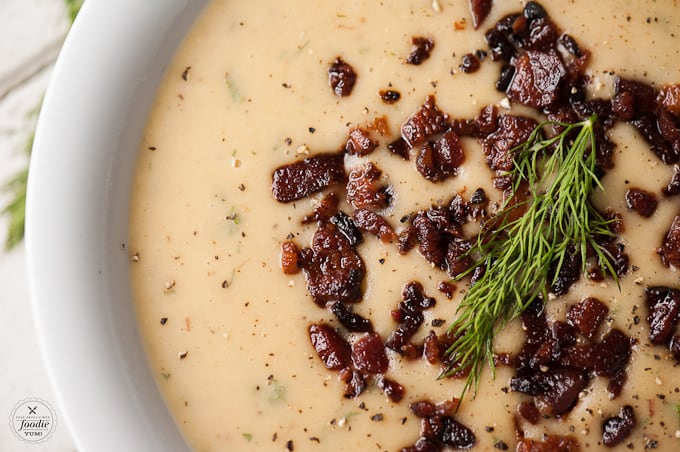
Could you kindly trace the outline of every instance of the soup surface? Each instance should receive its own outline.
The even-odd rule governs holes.
[[[319,204],[320,194],[281,204],[272,197],[272,174],[276,167],[343,148],[350,130],[384,117],[383,134],[373,133],[379,147],[368,156],[346,156],[347,166],[369,160],[382,170],[381,183],[390,187],[390,205],[378,212],[399,232],[410,213],[447,202],[457,192],[467,200],[480,187],[496,206],[502,200],[478,140],[462,137],[465,159],[455,175],[437,183],[422,178],[412,162],[391,154],[386,145],[399,137],[402,124],[433,94],[440,109],[455,118],[475,118],[484,106],[495,105],[506,114],[536,115],[532,110],[507,100],[506,94],[494,88],[502,65],[486,57],[474,74],[460,69],[463,55],[489,49],[483,34],[505,15],[522,10],[524,1],[495,2],[488,17],[475,30],[467,0],[329,1],[212,1],[171,64],[157,96],[140,151],[131,210],[130,236],[131,274],[139,322],[153,373],[181,431],[195,451],[240,450],[397,450],[417,442],[422,422],[408,407],[420,399],[438,403],[460,396],[466,378],[439,378],[441,366],[387,350],[390,363],[385,376],[404,386],[404,399],[396,403],[374,384],[356,397],[345,397],[345,383],[321,361],[310,340],[309,326],[324,323],[341,329],[332,312],[317,305],[308,292],[304,273],[285,275],[280,266],[281,243],[287,240],[308,247],[316,224],[301,222]],[[653,286],[678,287],[678,273],[662,263],[657,251],[680,208],[678,198],[661,194],[675,172],[673,165],[663,164],[637,130],[623,121],[611,129],[614,168],[608,171],[594,201],[600,209],[618,211],[626,228],[618,237],[629,257],[628,271],[618,281],[581,278],[564,294],[546,303],[547,319],[564,322],[570,306],[594,296],[609,309],[596,338],[616,328],[633,340],[622,389],[616,398],[608,391],[609,377],[593,376],[566,415],[540,417],[534,425],[517,412],[521,402],[531,402],[531,396],[509,388],[515,369],[499,364],[494,378],[486,368],[475,397],[469,391],[454,418],[474,432],[477,450],[514,448],[520,435],[541,442],[548,434],[574,438],[582,450],[603,447],[603,424],[629,405],[637,422],[619,447],[672,449],[680,447],[680,380],[676,360],[665,345],[651,345],[645,289]],[[589,0],[547,1],[541,2],[555,23],[591,53],[586,68],[588,97],[612,98],[616,77],[639,80],[657,88],[680,81],[680,6],[676,0]],[[367,269],[362,300],[353,311],[371,320],[374,330],[384,339],[397,327],[392,311],[398,309],[406,283],[418,281],[437,305],[423,312],[424,321],[413,340],[447,331],[468,282],[463,279],[450,299],[438,287],[451,277],[426,261],[417,249],[404,253],[366,233],[357,249]],[[340,98],[329,85],[328,67],[339,57],[351,65],[358,76],[351,94]],[[525,337],[520,319],[511,322],[495,340],[496,351],[514,354],[521,350]],[[647,219],[626,205],[626,191],[633,187],[656,195],[657,211]],[[413,37],[427,37],[435,43],[430,55],[419,66],[404,62],[412,51]],[[399,92],[399,100],[385,102],[385,91]],[[349,341],[361,335],[347,332]]]

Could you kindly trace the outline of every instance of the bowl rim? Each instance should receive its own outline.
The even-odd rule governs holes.
[[[188,448],[167,409],[147,363],[134,314],[128,270],[127,235],[128,211],[137,152],[150,107],[169,61],[208,0],[120,0],[116,2],[86,1],[64,44],[47,89],[36,130],[28,182],[26,217],[26,247],[30,298],[40,349],[62,415],[79,450],[118,451],[123,449],[153,451],[184,451]]]

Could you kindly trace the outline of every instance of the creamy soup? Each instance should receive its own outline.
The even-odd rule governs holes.
[[[273,169],[321,153],[343,149],[349,131],[384,116],[388,130],[383,136],[373,133],[379,147],[367,157],[347,157],[348,165],[369,159],[384,172],[380,182],[389,185],[393,199],[380,214],[399,232],[404,215],[448,201],[457,192],[467,199],[481,186],[493,204],[502,200],[478,140],[462,137],[465,159],[455,176],[434,184],[420,176],[411,162],[391,154],[385,146],[399,137],[401,125],[433,94],[440,109],[455,118],[475,118],[483,106],[496,105],[502,113],[535,115],[494,88],[501,65],[486,58],[474,74],[460,69],[463,55],[489,49],[483,34],[508,13],[522,11],[524,1],[495,2],[488,17],[475,30],[467,0],[333,1],[252,1],[214,0],[208,7],[171,63],[154,105],[140,150],[131,209],[130,237],[131,269],[138,319],[153,373],[180,430],[193,450],[396,450],[416,443],[421,421],[408,407],[414,401],[442,402],[460,395],[466,379],[439,379],[441,366],[387,351],[390,362],[386,375],[404,386],[404,399],[395,403],[373,384],[355,398],[344,397],[345,383],[321,361],[310,340],[309,326],[325,322],[340,329],[334,315],[311,300],[303,273],[285,276],[280,267],[281,242],[291,239],[301,247],[309,246],[316,224],[300,222],[319,203],[320,193],[284,204],[272,197]],[[661,195],[674,173],[673,166],[662,163],[634,127],[622,121],[611,130],[614,168],[603,178],[604,192],[594,196],[598,207],[619,212],[626,229],[618,237],[630,259],[629,271],[619,281],[579,279],[565,294],[545,304],[549,321],[564,321],[569,306],[594,296],[609,308],[598,338],[615,327],[634,340],[621,393],[612,399],[606,377],[593,376],[568,414],[541,418],[534,425],[518,413],[518,405],[532,397],[509,389],[514,368],[498,365],[494,379],[486,367],[475,396],[468,392],[454,418],[474,432],[477,450],[515,449],[519,433],[538,442],[548,435],[571,436],[584,450],[603,447],[603,423],[628,404],[635,412],[636,424],[619,448],[674,450],[680,446],[680,380],[676,360],[665,345],[650,345],[644,289],[650,286],[678,287],[678,273],[661,262],[657,250],[679,210],[679,198]],[[612,97],[615,77],[639,80],[656,87],[680,82],[680,6],[676,0],[590,0],[546,1],[541,2],[557,26],[592,53],[585,69],[590,97]],[[364,242],[356,247],[367,269],[362,301],[354,305],[354,312],[371,319],[374,329],[384,340],[397,325],[391,314],[402,300],[402,288],[416,280],[438,304],[423,312],[425,320],[413,340],[421,340],[432,330],[442,335],[453,320],[467,282],[463,279],[451,300],[438,289],[450,276],[429,264],[416,249],[401,255],[395,246],[364,233]],[[358,76],[350,96],[338,97],[329,85],[328,67],[338,56],[351,65]],[[626,206],[626,192],[631,186],[654,194],[660,203],[653,216],[645,218]],[[519,319],[514,321],[495,339],[496,352],[517,353],[525,339]],[[429,57],[417,66],[405,62],[418,35],[435,42]],[[400,93],[398,101],[387,104],[378,93],[390,90]]]

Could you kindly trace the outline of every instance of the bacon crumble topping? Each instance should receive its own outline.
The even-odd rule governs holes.
[[[474,119],[454,118],[438,106],[434,93],[401,125],[400,136],[383,145],[373,140],[368,127],[352,127],[339,152],[319,154],[275,169],[271,189],[278,202],[293,202],[345,183],[343,194],[327,191],[305,223],[318,222],[310,247],[301,248],[290,239],[281,244],[281,264],[284,274],[305,273],[308,291],[316,305],[328,308],[340,324],[337,329],[324,322],[309,326],[309,340],[323,364],[345,384],[344,397],[357,398],[366,388],[375,385],[395,404],[404,399],[405,387],[386,377],[395,356],[424,360],[431,364],[449,365],[446,350],[460,332],[437,333],[431,329],[420,342],[413,340],[437,300],[426,295],[421,284],[414,280],[405,285],[399,305],[391,313],[396,326],[389,334],[375,329],[370,319],[355,313],[352,304],[362,301],[366,267],[359,253],[363,231],[404,254],[415,248],[429,264],[442,271],[443,276],[455,277],[469,270],[474,263],[468,252],[475,237],[464,234],[466,223],[488,220],[489,200],[482,188],[472,192],[467,202],[459,192],[446,201],[405,215],[395,231],[383,209],[389,209],[395,187],[380,184],[382,172],[370,158],[383,148],[407,161],[414,156],[413,168],[426,180],[437,184],[457,175],[465,160],[463,138],[474,138],[480,143],[487,165],[495,173],[494,186],[505,191],[513,184],[506,173],[513,169],[515,148],[526,141],[538,123],[529,117],[500,112],[496,105],[484,106]],[[561,31],[538,2],[529,1],[521,12],[503,17],[484,34],[490,60],[499,63],[499,77],[495,86],[510,102],[528,107],[552,121],[575,122],[596,114],[597,170],[601,175],[613,167],[613,144],[607,134],[620,121],[634,126],[661,162],[671,165],[680,162],[680,84],[654,87],[643,82],[616,77],[612,99],[587,99],[585,68],[590,54],[573,37]],[[510,390],[527,395],[517,408],[519,422],[540,423],[544,417],[566,417],[595,378],[606,378],[608,395],[613,399],[620,395],[627,378],[626,369],[638,340],[611,325],[609,305],[590,296],[567,307],[565,321],[548,319],[539,299],[521,317],[526,342],[518,353],[496,355],[495,363],[513,368]],[[439,451],[448,446],[465,449],[475,445],[475,433],[453,418],[459,400],[443,404],[421,401],[410,404],[411,412],[422,420],[419,439],[401,451]],[[645,289],[650,344],[665,347],[680,362],[680,334],[676,333],[680,309],[680,292],[674,288],[652,286]],[[589,258],[583,263],[574,251],[554,278],[549,291],[556,296],[566,295],[586,267],[589,281],[603,281],[602,263]],[[602,423],[602,444],[611,447],[624,441],[636,424],[634,409],[628,405]],[[518,451],[550,450],[579,451],[579,442],[572,437],[547,435],[542,442],[524,437],[518,424]],[[350,95],[357,73],[339,56],[329,68],[329,83],[338,96]],[[657,251],[665,265],[680,266],[680,214],[672,222]],[[653,216],[659,204],[654,193],[631,187],[625,195],[627,207],[646,219]],[[630,264],[622,244],[609,238],[604,245],[619,278],[627,274]],[[428,38],[414,37],[408,64],[418,65],[430,57],[435,42]],[[478,28],[490,12],[492,1],[470,0],[474,28]],[[680,171],[676,166],[672,179],[660,190],[666,198],[680,193]],[[462,72],[474,72],[485,60],[471,53],[463,57]],[[621,215],[607,211],[614,234],[624,231]],[[378,92],[386,104],[400,99],[398,91],[384,90]],[[451,299],[457,285],[442,281],[439,291]],[[345,166],[345,154],[361,160],[352,170]],[[477,270],[470,280],[472,285],[483,269]],[[496,447],[505,451],[508,446],[500,440]]]

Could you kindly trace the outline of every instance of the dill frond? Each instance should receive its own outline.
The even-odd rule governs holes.
[[[596,174],[596,142],[593,128],[598,117],[594,116],[574,124],[547,122],[539,125],[524,144],[515,149],[514,169],[509,173],[513,179],[512,195],[504,203],[498,214],[484,224],[469,254],[475,257],[475,264],[457,280],[481,268],[484,274],[468,289],[457,310],[457,317],[448,330],[458,337],[447,351],[449,362],[453,363],[441,376],[445,377],[464,371],[470,371],[460,398],[470,389],[476,394],[485,362],[495,374],[493,339],[507,324],[521,315],[536,299],[547,300],[549,287],[556,279],[568,254],[576,250],[585,269],[586,253],[592,248],[606,274],[618,278],[606,252],[597,242],[595,238],[611,236],[610,221],[604,218],[590,202],[590,196],[594,190],[603,188]],[[556,126],[561,132],[549,138],[545,138],[543,131],[547,126]],[[524,201],[513,199],[520,190],[528,191],[529,197]],[[550,280],[551,267],[555,269],[555,277]],[[519,216],[514,209],[524,209]]]

